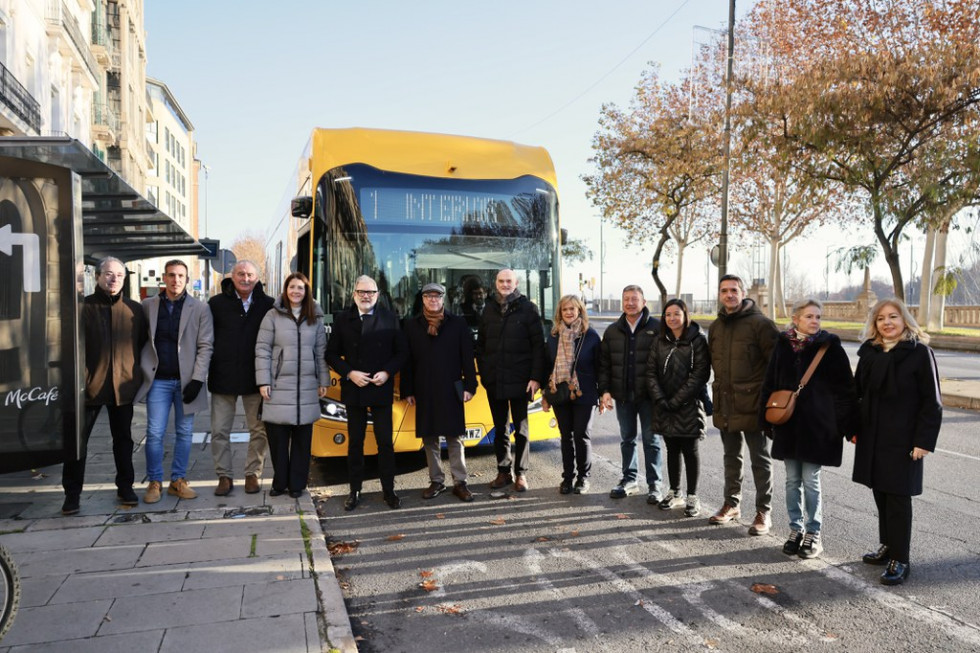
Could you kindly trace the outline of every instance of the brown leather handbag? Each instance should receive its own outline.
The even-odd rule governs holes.
[[[773,391],[767,400],[765,414],[766,421],[773,425],[782,425],[789,421],[793,414],[797,397],[808,382],[820,361],[830,345],[825,343],[818,351],[814,359],[807,369],[796,390],[779,390]]]

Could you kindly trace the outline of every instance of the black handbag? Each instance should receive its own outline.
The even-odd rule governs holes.
[[[549,381],[542,390],[542,397],[552,406],[560,406],[570,404],[573,400],[568,382],[563,382],[556,384],[556,389],[552,393]],[[584,343],[586,334],[584,332],[580,337],[575,353],[571,370],[574,372],[581,349]]]

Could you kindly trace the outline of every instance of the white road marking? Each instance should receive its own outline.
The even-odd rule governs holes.
[[[561,591],[556,588],[544,575],[541,568],[541,562],[544,558],[543,554],[533,547],[526,550],[524,556],[525,565],[534,577],[534,582],[553,594],[559,601],[563,601],[564,597]],[[573,607],[564,610],[575,622],[581,630],[590,636],[598,638],[602,632],[581,608]]]
[[[438,566],[433,569],[433,577],[437,582],[438,588],[429,593],[435,597],[443,597],[446,595],[445,586],[447,578],[454,574],[472,571],[476,571],[481,573],[486,574],[487,568],[485,564],[477,561],[466,560]]]

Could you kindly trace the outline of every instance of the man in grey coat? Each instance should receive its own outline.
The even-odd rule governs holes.
[[[141,360],[144,382],[137,397],[147,403],[147,431],[145,448],[148,483],[144,503],[157,503],[161,497],[163,474],[163,439],[170,412],[173,406],[176,432],[170,483],[166,493],[184,499],[192,499],[197,496],[185,479],[189,461],[194,413],[208,408],[207,395],[201,391],[206,380],[213,347],[213,321],[208,306],[186,293],[188,267],[182,260],[175,259],[165,263],[165,292],[145,300],[142,305],[149,325],[149,339],[142,352]]]

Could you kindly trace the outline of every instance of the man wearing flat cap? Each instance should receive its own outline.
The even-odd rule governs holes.
[[[477,386],[472,336],[464,318],[449,313],[444,306],[445,287],[438,283],[427,283],[421,288],[422,309],[419,315],[406,318],[403,323],[409,351],[408,365],[401,375],[401,393],[410,406],[415,406],[416,436],[422,439],[428,465],[430,484],[422,493],[422,499],[431,499],[446,490],[445,477],[441,467],[440,435],[446,441],[455,496],[466,503],[474,499],[467,485],[467,473],[461,437],[465,432],[464,404],[475,395]]]

